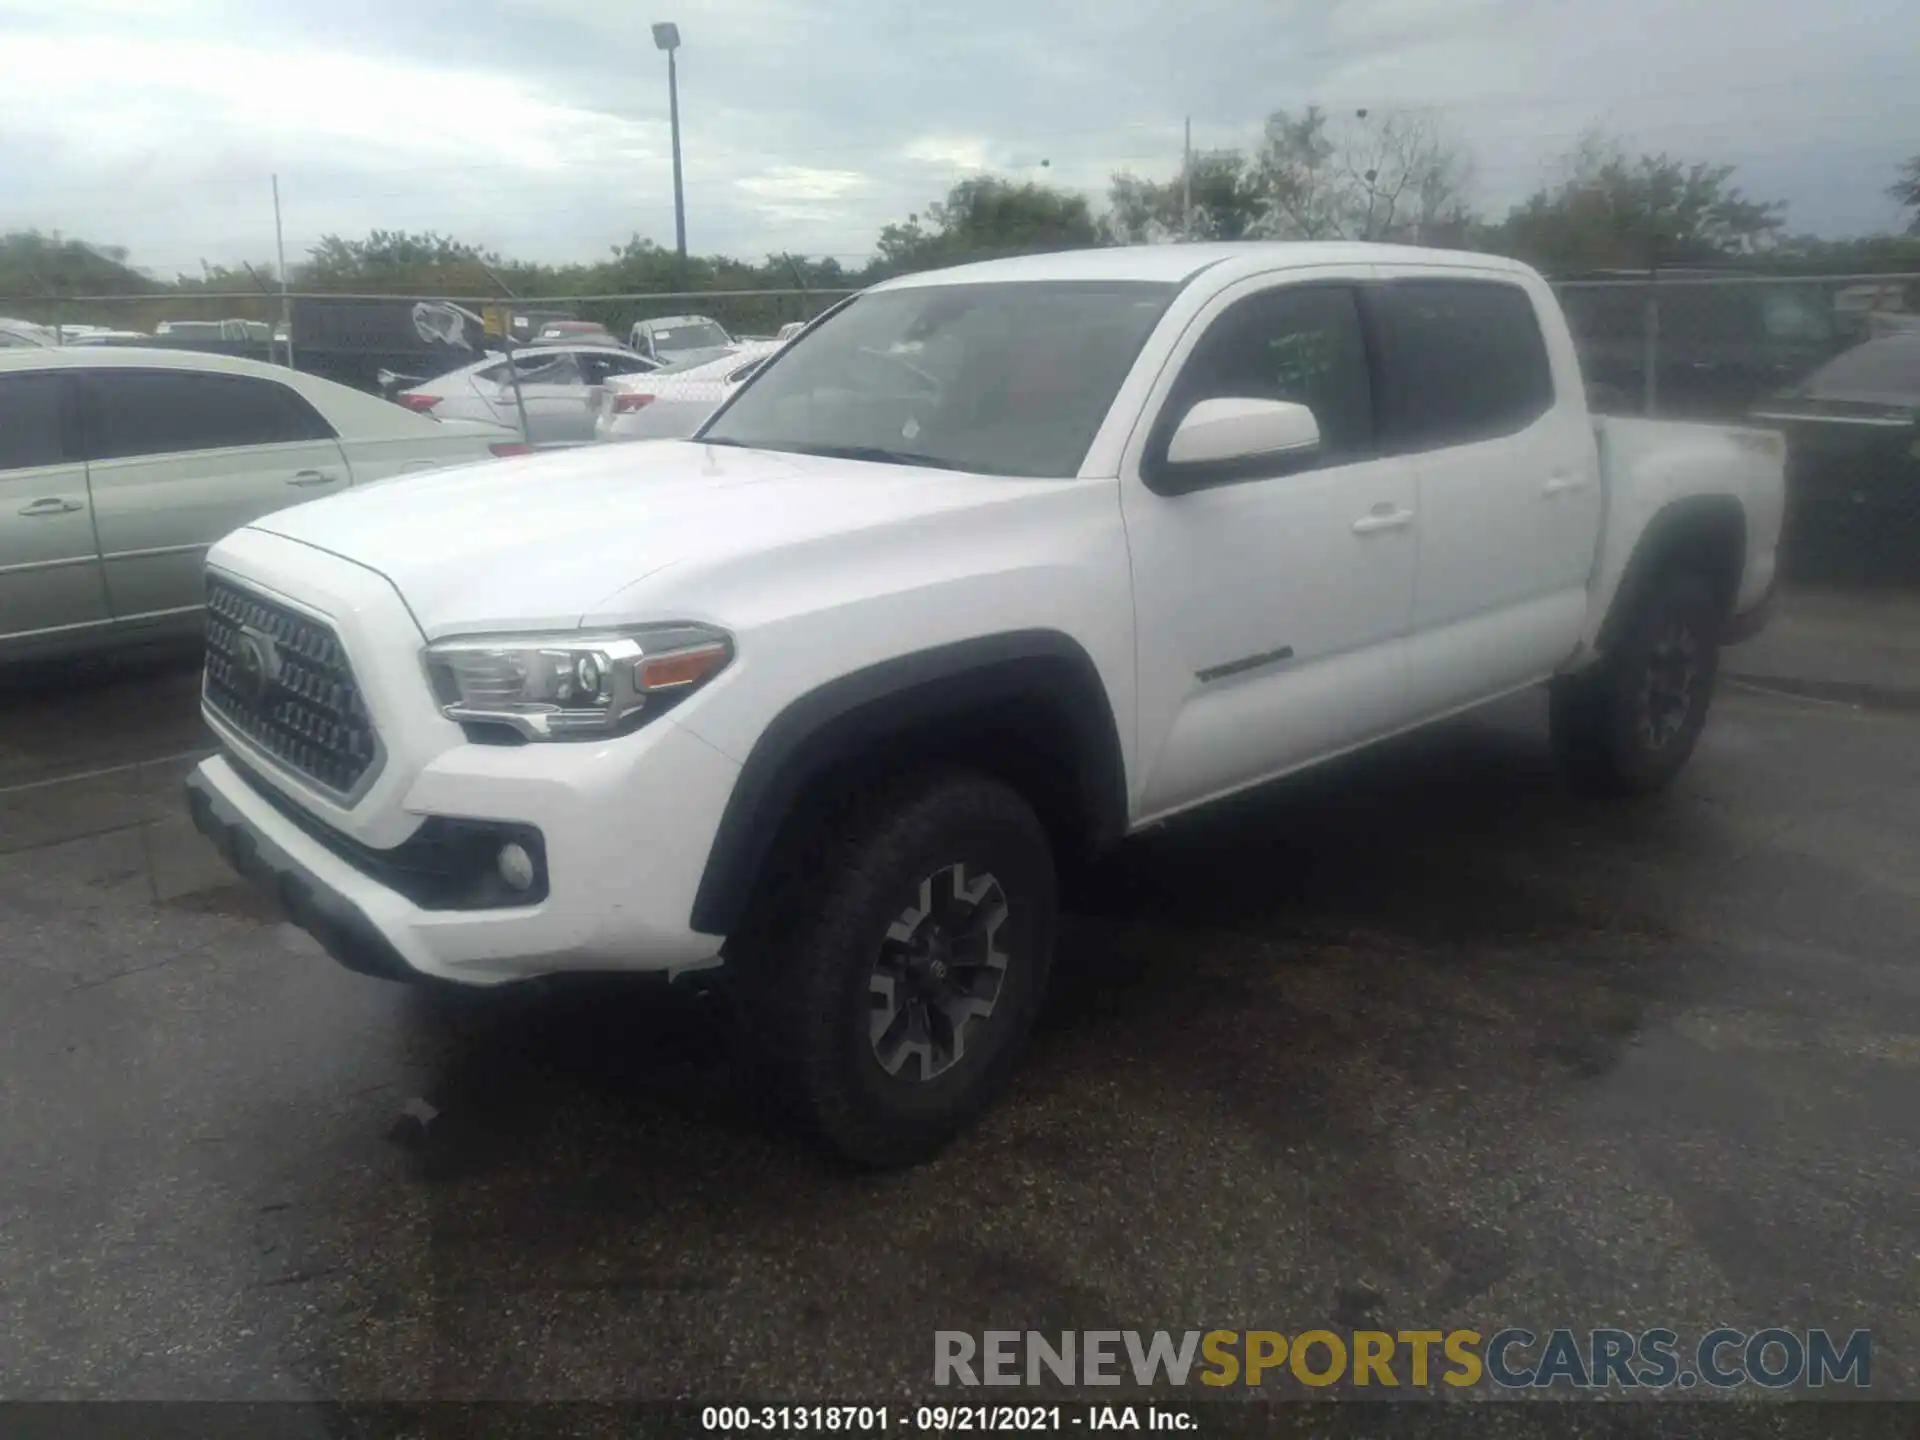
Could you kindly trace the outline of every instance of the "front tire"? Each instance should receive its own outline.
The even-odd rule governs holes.
[[[1054,864],[1044,829],[1026,802],[1011,788],[983,775],[943,772],[907,777],[826,820],[808,839],[749,936],[741,960],[752,1043],[780,1100],[835,1151],[859,1164],[880,1168],[909,1165],[933,1154],[986,1109],[1010,1077],[1041,1004],[1050,965],[1057,905]]]
[[[1555,755],[1570,780],[1585,793],[1642,796],[1669,786],[1689,759],[1704,727],[1717,675],[1720,614],[1711,588],[1697,575],[1678,573],[1656,579],[1634,606],[1606,657],[1589,672],[1555,681],[1550,698],[1550,726]]]

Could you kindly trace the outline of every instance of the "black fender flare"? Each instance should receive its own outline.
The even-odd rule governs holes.
[[[1088,839],[1096,846],[1118,838],[1126,830],[1128,809],[1124,760],[1110,698],[1090,655],[1074,638],[1054,630],[1024,630],[977,637],[895,657],[829,681],[791,701],[762,732],[745,760],[718,825],[692,907],[691,929],[724,937],[738,925],[778,837],[808,787],[828,771],[946,718],[1014,706],[1039,706],[1052,726],[1062,727],[1074,754],[1071,803]]]
[[[1604,654],[1650,583],[1669,561],[1701,543],[1720,544],[1731,534],[1735,554],[1731,574],[1715,577],[1723,583],[1726,612],[1722,620],[1730,618],[1744,566],[1747,540],[1745,510],[1737,497],[1726,494],[1683,496],[1658,510],[1641,531],[1596,637],[1595,649]]]

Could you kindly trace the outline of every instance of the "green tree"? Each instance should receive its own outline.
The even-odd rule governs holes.
[[[1590,134],[1568,159],[1566,179],[1514,208],[1491,238],[1498,247],[1546,269],[1562,272],[1616,268],[1637,269],[1724,261],[1775,249],[1785,221],[1785,202],[1751,200],[1731,182],[1735,166],[1682,162],[1663,153],[1630,159],[1618,143]]]
[[[30,230],[0,234],[0,295],[34,297],[94,293],[150,293],[164,287],[129,264],[129,250],[119,246],[100,246],[66,236]]]
[[[1244,153],[1234,149],[1197,152],[1191,159],[1191,204],[1190,227],[1187,223],[1188,186],[1183,175],[1159,182],[1124,172],[1113,175],[1108,194],[1108,212],[1102,225],[1106,236],[1115,243],[1160,243],[1182,238],[1190,229],[1191,239],[1240,240],[1257,233],[1266,206]]]
[[[1913,212],[1907,227],[1907,234],[1920,236],[1920,155],[1915,155],[1902,166],[1897,180],[1888,190],[1888,194],[1903,208]]]
[[[303,288],[325,290],[412,288],[470,294],[488,294],[497,289],[487,277],[488,269],[497,271],[506,263],[495,253],[435,232],[409,232],[375,229],[363,240],[351,240],[329,233],[310,249],[306,260],[295,269],[294,279]]]
[[[994,176],[976,176],[957,183],[944,201],[929,205],[924,213],[884,227],[879,238],[877,271],[888,274],[1010,254],[1089,247],[1101,243],[1100,230],[1084,197],[1033,182],[1017,182]]]

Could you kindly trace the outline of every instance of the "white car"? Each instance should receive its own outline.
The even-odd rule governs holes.
[[[9,348],[33,349],[53,347],[56,343],[51,331],[31,322],[0,317],[0,349]]]
[[[694,364],[715,358],[734,349],[737,343],[719,323],[709,317],[694,315],[679,315],[646,319],[635,323],[629,332],[629,345],[636,352],[654,359],[661,365]]]
[[[1706,723],[1720,649],[1765,619],[1784,502],[1782,443],[1771,431],[1592,418],[1570,332],[1551,288],[1519,262],[1474,254],[1340,243],[1122,247],[1010,259],[885,281],[824,317],[751,380],[693,441],[591,448],[351,495],[260,520],[215,547],[204,716],[224,747],[187,780],[195,821],[349,967],[479,985],[565,971],[731,970],[748,1040],[787,1109],[848,1156],[876,1165],[922,1158],[975,1117],[1009,1076],[1045,993],[1057,918],[1057,865],[1191,809],[1530,686],[1549,686],[1553,745],[1582,787],[1644,794],[1674,780]]]
[[[133,640],[197,633],[204,599],[203,554],[218,537],[268,512],[393,476],[524,450],[512,432],[477,422],[436,423],[330,381],[269,365],[192,351],[102,347],[0,350],[0,658],[79,653]]]
[[[775,341],[741,345],[734,353],[693,366],[665,368],[654,373],[610,380],[598,399],[593,434],[601,442],[688,437],[756,371],[766,356],[783,347]]]
[[[594,344],[544,344],[514,351],[511,360],[499,353],[406,389],[394,398],[405,408],[435,417],[482,420],[519,430],[521,409],[524,405],[528,443],[539,449],[587,443],[594,440],[600,390],[616,377],[646,373],[657,368],[657,362],[611,343]],[[516,401],[514,376],[517,371],[519,396]]]

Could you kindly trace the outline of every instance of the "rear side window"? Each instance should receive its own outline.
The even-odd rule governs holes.
[[[58,375],[43,372],[0,376],[0,472],[62,463],[65,458],[61,434]]]
[[[103,459],[331,439],[335,433],[312,405],[290,388],[273,381],[240,376],[164,370],[106,370],[89,375],[86,427],[90,458]]]
[[[1529,295],[1517,286],[1491,281],[1424,280],[1388,283],[1375,292],[1383,379],[1385,429],[1394,449],[1432,449],[1500,437],[1520,431],[1553,408],[1555,393],[1547,351]]]

